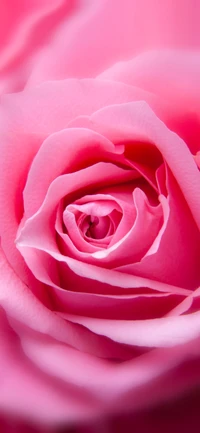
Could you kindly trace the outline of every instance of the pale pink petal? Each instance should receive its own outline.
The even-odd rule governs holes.
[[[200,151],[198,151],[195,156],[195,160],[198,167],[200,170]]]
[[[195,154],[199,149],[198,137],[200,133],[200,106],[199,102],[200,94],[199,80],[200,68],[200,61],[199,52],[194,50],[164,50],[160,51],[151,51],[140,55],[127,62],[122,62],[118,63],[102,73],[99,78],[108,79],[139,87],[149,92],[153,93],[158,97],[157,101],[153,100],[148,102],[152,107],[156,113],[168,126],[171,129],[178,133],[186,142]]]
[[[161,50],[159,51],[151,51],[143,53],[126,62],[121,62],[114,65],[108,70],[103,72],[99,77],[107,80],[118,81],[130,85],[138,87],[146,91],[157,95],[163,102],[167,101],[174,102],[175,106],[180,109],[181,102],[188,102],[192,106],[199,106],[199,94],[200,90],[198,84],[200,68],[200,61],[198,51],[184,50]],[[190,107],[185,107],[186,109]]]
[[[183,314],[187,312],[187,314],[193,312],[191,307],[193,307],[193,304],[196,299],[199,301],[200,295],[200,287],[199,287],[191,293],[192,294],[188,296],[179,303],[178,303],[176,307],[174,308],[168,313],[167,314],[168,318],[170,316],[176,315]],[[200,310],[199,309],[198,307],[196,311]]]
[[[118,61],[129,59],[141,52],[156,48],[186,48],[193,49],[200,46],[199,28],[198,24],[199,4],[193,1],[185,0],[183,4],[181,0],[174,1],[170,0],[166,3],[153,0],[136,2],[128,0],[124,4],[122,0],[116,0],[113,11],[113,0],[103,0],[99,3],[87,2],[87,7],[79,6],[79,13],[69,24],[67,20],[58,30],[50,44],[38,57],[29,83],[31,85],[48,79],[62,79],[66,77],[93,77]]]
[[[34,134],[43,139],[48,135],[66,128],[69,122],[78,116],[83,115],[90,115],[95,111],[108,105],[117,104],[138,100],[150,100],[156,97],[141,90],[121,83],[95,79],[87,79],[79,80],[70,78],[62,81],[48,81],[34,88],[26,89],[22,92],[5,95],[2,95],[1,100],[0,112],[1,116],[1,127],[0,132],[9,130],[15,136],[21,133]]]
[[[170,316],[163,318],[148,320],[140,320],[142,321],[134,320],[135,321],[122,320],[118,321],[114,320],[101,319],[90,317],[73,316],[65,314],[66,319],[85,326],[93,332],[110,338],[118,342],[126,344],[150,347],[170,347],[189,342],[199,336],[200,312],[192,313],[188,315],[176,316]]]
[[[34,56],[40,53],[45,44],[48,40],[51,33],[55,32],[56,28],[61,24],[64,16],[67,23],[70,13],[74,9],[72,4],[67,0],[45,1],[47,0],[40,1],[36,0],[27,2],[23,0],[9,0],[5,2],[1,2],[0,10],[0,92],[9,92],[21,90],[25,86],[34,65]]]
[[[1,147],[0,170],[1,174],[0,191],[0,206],[1,210],[0,215],[0,223],[1,245],[9,261],[17,273],[25,282],[30,281],[29,272],[17,250],[14,243],[19,224],[23,214],[23,197],[22,195],[28,171],[33,157],[38,149],[38,138],[25,134],[13,135],[11,130],[1,136]]]

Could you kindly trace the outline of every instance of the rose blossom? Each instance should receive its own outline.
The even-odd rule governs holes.
[[[0,141],[1,145],[0,178],[1,290],[1,351],[0,355],[2,382],[0,397],[0,412],[47,424],[79,422],[104,415],[145,410],[176,397],[200,384],[199,358],[200,214],[199,131],[200,97],[199,76],[200,70],[199,51],[181,50],[177,33],[172,44],[159,23],[148,44],[147,31],[140,39],[136,25],[137,44],[131,32],[132,22],[129,18],[130,11],[139,13],[140,7],[128,1],[124,13],[125,42],[119,42],[119,50],[115,51],[115,25],[113,32],[104,25],[108,43],[103,54],[93,55],[90,64],[76,57],[89,40],[92,52],[103,43],[91,37],[100,34],[95,21],[103,22],[112,10],[109,0],[102,7],[80,4],[71,13],[66,9],[66,19],[53,18],[48,33],[56,32],[48,46],[41,38],[42,51],[32,44],[19,69],[17,53],[15,66],[5,73],[4,91],[21,89],[20,93],[2,94],[0,108]],[[123,7],[122,2],[117,2],[113,21],[118,24]],[[75,29],[89,27],[84,39],[77,37]],[[72,45],[66,48],[61,37],[69,32]],[[194,32],[190,32],[187,49],[192,44]],[[64,49],[67,56],[59,63]],[[19,83],[17,70],[23,74]],[[156,23],[158,11],[153,10]]]

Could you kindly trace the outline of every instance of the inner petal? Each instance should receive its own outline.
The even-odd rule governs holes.
[[[91,215],[86,217],[88,226],[87,230],[85,234],[87,237],[95,239],[101,239],[105,238],[108,233],[110,226],[110,220],[109,216],[100,217]]]
[[[67,234],[73,239],[73,233],[71,225],[72,219],[72,215],[74,223],[75,223],[80,234],[85,241],[95,245],[96,246],[102,246],[102,242],[104,243],[104,247],[107,248],[122,218],[122,210],[119,204],[110,196],[96,194],[95,196],[91,195],[85,196],[73,203],[67,206],[63,214],[63,221],[67,230]]]

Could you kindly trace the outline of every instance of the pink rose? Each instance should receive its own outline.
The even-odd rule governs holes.
[[[20,56],[16,57],[17,66],[5,74],[4,91],[25,89],[21,92],[2,95],[0,106],[0,193],[1,289],[0,293],[1,349],[0,356],[1,374],[0,412],[47,425],[78,423],[128,411],[136,415],[188,392],[200,382],[199,316],[200,298],[200,143],[200,60],[199,52],[185,49],[200,43],[199,34],[195,34],[195,20],[188,27],[188,34],[181,32],[187,8],[181,9],[180,32],[170,23],[165,33],[158,18],[166,7],[170,18],[176,20],[173,5],[166,4],[152,9],[153,1],[140,3],[116,1],[116,10],[109,0],[98,6],[91,2],[78,2],[71,11],[55,12],[46,36],[51,34],[49,45],[42,40],[40,48],[31,43],[19,69]],[[145,3],[147,7],[140,27],[137,19]],[[105,19],[112,13],[114,22],[111,28]],[[68,48],[62,41],[64,34],[70,35]],[[23,28],[30,22],[30,17],[22,18]],[[90,48],[84,61],[83,53],[88,43]],[[123,41],[118,31],[120,23],[124,32]],[[103,22],[105,25],[105,39],[102,43]],[[150,12],[154,23],[146,22]],[[76,29],[83,30],[83,39]]]

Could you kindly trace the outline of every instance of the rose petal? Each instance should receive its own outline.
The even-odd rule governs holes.
[[[46,254],[44,265],[48,258],[49,255],[59,262],[66,263],[67,267],[74,273],[82,278],[86,278],[90,280],[95,280],[95,284],[99,282],[111,285],[111,286],[123,288],[134,288],[138,289],[146,287],[159,292],[179,294],[182,295],[187,295],[191,293],[191,291],[180,287],[174,286],[146,278],[131,275],[104,268],[100,268],[96,266],[81,262],[70,257],[66,257],[57,251],[52,249],[50,250],[41,246],[36,244],[28,247],[23,239],[18,242],[17,246],[34,275],[41,281],[57,289],[60,289],[51,279],[47,272],[46,268],[43,264],[43,258]]]
[[[197,138],[200,132],[200,124],[199,83],[200,64],[198,51],[192,50],[175,50],[166,50],[152,51],[141,54],[130,61],[117,63],[108,70],[102,73],[99,78],[108,79],[139,87],[149,92],[153,93],[159,98],[160,102],[156,101],[148,101],[158,116],[166,123],[169,128],[173,130],[184,139],[194,154],[199,150],[199,144]]]
[[[99,162],[108,160],[112,160],[119,151],[111,142],[99,134],[97,134],[92,131],[84,129],[66,129],[49,136],[43,143],[34,159],[28,174],[28,177],[24,191],[24,205],[27,218],[28,217],[34,214],[40,207],[45,197],[47,191],[52,181],[61,174],[76,171]],[[34,180],[39,179],[39,183]],[[45,163],[48,159],[48,164]]]
[[[139,357],[139,362],[134,360],[121,366],[103,361],[86,354],[77,351],[50,339],[44,334],[52,335],[61,341],[70,334],[65,332],[67,321],[65,324],[49,310],[45,308],[19,280],[3,259],[1,269],[1,280],[6,291],[1,292],[1,303],[9,314],[10,322],[20,334],[21,344],[26,355],[42,372],[39,377],[40,387],[36,379],[36,370],[31,368],[31,376],[26,375],[25,365],[20,357],[19,370],[17,367],[16,358],[14,358],[15,368],[11,365],[12,374],[4,377],[5,391],[2,402],[4,408],[8,408],[22,413],[22,410],[36,419],[49,419],[49,407],[52,407],[51,414],[52,420],[59,416],[62,419],[72,419],[78,416],[89,416],[90,409],[94,416],[95,410],[101,411],[110,410],[120,402],[122,394],[127,394],[126,405],[128,401],[128,392],[136,393],[138,397],[133,409],[149,405],[149,398],[148,394],[153,384],[155,392],[155,385],[154,379],[160,377],[164,380],[165,374],[188,358],[188,354],[197,355],[199,345],[195,344],[187,345],[167,351],[159,351],[148,354],[144,358]],[[23,392],[24,399],[19,398],[19,393],[14,392],[14,382],[19,390],[19,383],[22,379],[26,386]],[[45,396],[42,389],[42,373],[48,376],[49,388],[45,382]],[[37,389],[36,393],[41,412],[33,403],[35,384]],[[63,389],[62,394],[60,398],[57,379],[68,387]],[[184,387],[198,378],[195,374],[189,376],[189,382],[184,379]],[[70,399],[69,412],[66,412],[66,406],[69,386],[70,384]],[[180,381],[175,381],[177,387],[173,389],[173,393],[180,391]],[[12,359],[6,353],[6,367],[9,372],[8,360]],[[54,379],[53,396],[50,391],[51,384],[50,380]],[[17,326],[16,319],[25,324],[23,328]],[[81,394],[84,398],[84,415],[82,411],[81,398]],[[43,406],[42,402],[48,402],[48,414]],[[12,287],[6,284],[7,278],[14,283]],[[81,365],[85,365],[85,374],[82,376]],[[12,296],[8,297],[7,286],[12,292]],[[74,394],[75,399],[72,399],[72,388],[78,392]],[[169,390],[165,387],[164,399],[166,398]],[[9,376],[12,386],[11,394],[8,380]],[[138,386],[146,392],[139,394]],[[104,404],[96,405],[96,398]],[[40,389],[41,400],[38,400],[38,389]],[[3,339],[4,343],[10,344],[7,339]],[[29,327],[36,331],[29,333]],[[159,396],[154,392],[155,400]],[[93,399],[94,406],[91,402],[90,395]],[[80,386],[84,393],[80,394]],[[163,393],[158,393],[160,398]],[[33,412],[33,406],[37,411]],[[13,343],[10,347],[14,349]]]
[[[165,218],[165,221],[154,243],[146,255],[139,264],[137,263],[120,268],[121,271],[153,278],[187,288],[191,288],[195,289],[200,283],[199,268],[200,264],[199,237],[199,232],[196,226],[193,222],[190,211],[172,175],[168,172],[167,187],[169,194],[168,202],[162,199]],[[190,252],[188,255],[185,251]]]
[[[93,242],[91,245],[81,231],[80,227],[76,220],[74,211],[81,211],[90,216],[93,215],[101,219],[112,212],[112,211],[117,209],[119,215],[122,211],[118,203],[113,200],[112,196],[106,196],[99,194],[89,196],[85,196],[84,199],[76,201],[74,204],[67,206],[63,214],[63,218],[68,234],[63,234],[62,231],[61,221],[57,220],[56,224],[56,228],[58,232],[62,238],[66,243],[67,246],[69,237],[72,241],[74,246],[82,251],[86,253],[92,253],[100,248],[93,248]],[[97,244],[101,248],[101,243]],[[84,200],[85,204],[83,202]]]
[[[102,133],[113,142],[117,142],[125,140],[129,142],[133,140],[133,147],[136,136],[141,137],[141,133],[149,141],[156,146],[173,173],[179,184],[193,215],[198,227],[200,227],[200,191],[199,189],[200,175],[193,158],[187,146],[183,140],[165,126],[157,117],[145,102],[132,102],[134,103],[123,104],[112,106],[100,110],[92,115],[92,121],[96,124],[98,129],[100,128]]]
[[[199,28],[198,23],[199,5],[188,0],[183,1],[179,0],[175,3],[171,0],[166,3],[159,3],[154,0],[135,2],[127,0],[125,7],[121,0],[115,0],[115,8],[113,14],[113,0],[97,3],[87,1],[87,6],[78,5],[80,13],[68,24],[67,20],[58,30],[56,36],[36,60],[30,81],[30,85],[49,79],[61,79],[65,77],[94,77],[111,65],[119,61],[135,57],[138,53],[152,49],[170,47],[194,49],[200,45]],[[112,22],[112,32],[109,26]]]
[[[155,98],[155,96],[136,88],[120,83],[94,79],[85,79],[81,80],[73,79],[66,79],[62,81],[56,81],[46,82],[34,88],[26,89],[22,92],[5,95],[2,95],[1,100],[0,112],[1,116],[1,127],[0,132],[9,130],[15,136],[24,133],[24,126],[26,126],[25,130],[27,134],[35,134],[37,130],[37,136],[46,138],[46,136],[66,128],[69,122],[78,116],[83,115],[90,115],[97,110],[108,105],[129,102],[135,100],[146,100]]]
[[[196,338],[199,337],[200,312],[192,313],[188,315],[176,316],[172,316],[163,318],[148,320],[142,320],[140,321],[136,320],[132,321],[122,320],[119,321],[115,320],[100,319],[88,317],[74,316],[65,314],[65,318],[75,323],[78,323],[85,326],[93,332],[105,336],[114,340],[115,341],[126,344],[150,347],[169,347],[187,343]]]
[[[62,0],[58,0],[51,2],[45,0],[42,2],[35,0],[31,0],[27,3],[22,0],[16,3],[14,9],[12,0],[8,0],[5,4],[1,2],[0,9],[0,70],[1,86],[0,91],[11,92],[21,90],[24,86],[34,65],[34,55],[40,53],[42,47],[49,38],[49,34],[53,33],[65,14],[66,21],[68,21],[70,9],[72,9],[70,2]]]
[[[23,215],[23,199],[22,194],[26,179],[27,173],[34,155],[38,148],[38,139],[32,136],[26,136],[26,134],[19,135],[15,137],[14,146],[13,141],[12,132],[8,132],[1,137],[1,147],[0,170],[1,174],[0,191],[0,206],[1,210],[0,215],[0,227],[1,245],[8,258],[9,261],[17,273],[24,280],[22,281],[30,282],[29,272],[23,261],[17,251],[14,242],[18,228],[19,223]],[[24,150],[22,151],[22,145]]]
[[[29,241],[32,238],[39,238],[44,246],[47,241],[48,245],[53,245],[57,250],[55,239],[55,235],[53,230],[55,218],[55,210],[62,198],[71,197],[73,193],[77,196],[79,190],[79,196],[83,189],[85,194],[89,188],[90,193],[96,189],[101,187],[108,183],[111,185],[112,183],[125,182],[135,177],[135,173],[130,170],[123,169],[110,163],[104,163],[102,162],[77,172],[61,176],[55,179],[50,186],[49,190],[41,207],[36,214],[27,220],[19,230],[19,237],[22,239],[28,235]],[[41,238],[41,231],[42,233],[42,241]]]

